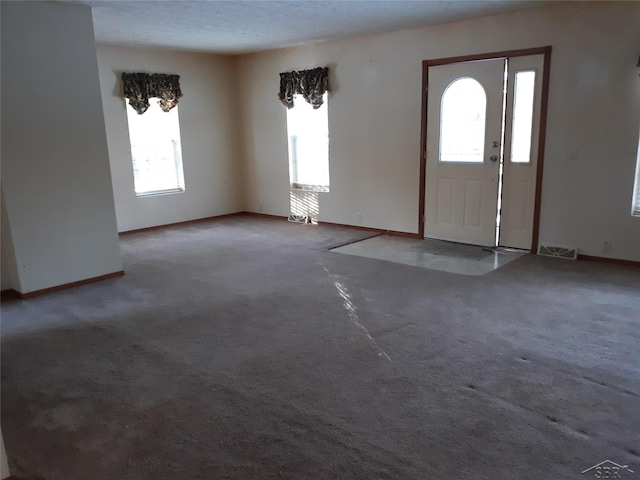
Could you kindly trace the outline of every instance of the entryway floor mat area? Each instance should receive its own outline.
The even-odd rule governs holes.
[[[377,259],[402,264],[452,273],[474,276],[484,275],[505,265],[525,254],[525,251],[512,251],[501,249],[493,250],[474,245],[468,245],[438,240],[427,239],[421,240],[381,235],[332,249],[331,251],[337,253]]]

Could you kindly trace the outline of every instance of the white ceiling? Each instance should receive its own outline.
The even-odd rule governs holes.
[[[65,0],[92,6],[96,38],[98,43],[146,46],[234,54],[265,50],[314,42],[449,22],[468,18],[512,12],[546,5],[555,2],[536,0],[425,0],[418,1],[396,0],[344,0],[340,1],[296,0],[283,1],[267,0],[238,0],[234,1],[198,0]]]

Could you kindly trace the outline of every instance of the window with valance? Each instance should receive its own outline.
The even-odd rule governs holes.
[[[179,75],[165,74],[129,73],[122,73],[122,80],[124,97],[128,99],[131,106],[138,114],[143,114],[149,107],[149,98],[158,98],[160,107],[164,112],[168,112],[177,105],[182,94],[179,82]]]
[[[303,190],[319,192],[329,192],[329,138],[327,96],[329,90],[328,67],[320,67],[316,69],[286,72],[280,73],[280,91],[278,96],[281,102],[287,109],[287,125],[289,160],[290,185],[292,190]]]
[[[285,107],[289,108],[293,108],[294,104],[294,97],[299,94],[307,103],[311,104],[314,109],[318,109],[322,106],[325,93],[329,91],[329,81],[328,79],[329,71],[328,67],[320,67],[308,70],[294,71],[280,73],[280,85],[279,98]]]
[[[180,75],[136,73],[122,73],[123,96],[129,101],[126,108],[128,122],[135,196],[145,196],[183,192],[185,188],[180,131],[177,105],[182,94],[179,82]],[[157,98],[158,102],[150,102],[150,98]]]

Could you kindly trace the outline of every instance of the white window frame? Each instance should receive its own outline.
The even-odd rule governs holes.
[[[511,145],[509,157],[509,161],[514,164],[523,165],[532,163],[533,140],[536,98],[536,85],[538,72],[534,69],[517,70],[514,74],[513,103],[511,125]],[[519,74],[533,74],[533,78],[529,85],[531,90],[525,91],[531,96],[521,96],[518,87],[523,88],[519,84]],[[522,152],[517,147],[521,145],[525,145],[526,155],[518,155]],[[524,100],[528,102],[523,105],[518,103]],[[524,111],[530,115],[525,116],[521,113]]]
[[[328,95],[326,92],[323,97],[323,104],[317,109],[313,109],[311,105],[307,103],[301,95],[294,95],[294,105],[291,109],[287,109],[287,125],[290,190],[320,192],[329,192],[330,187],[329,164],[329,139],[328,116]],[[314,116],[311,125],[302,124],[298,123],[305,120],[300,118],[301,108],[307,117]],[[300,138],[305,139],[306,148],[298,149],[297,144]]]
[[[131,159],[134,179],[134,192],[137,197],[142,197],[180,193],[185,191],[184,171],[182,161],[182,151],[179,121],[178,106],[173,107],[169,112],[162,111],[156,98],[150,98],[150,105],[146,112],[139,114],[126,102]],[[153,170],[159,170],[162,177],[153,176]],[[148,129],[140,124],[146,120],[150,124]]]
[[[448,164],[481,164],[485,162],[485,147],[487,104],[487,95],[484,87],[478,80],[470,77],[461,76],[450,82],[445,89],[441,97],[440,114],[439,142],[438,162]],[[459,127],[460,122],[465,116],[469,118],[470,113],[477,113],[481,121],[475,122],[482,127],[476,130],[474,136],[464,135],[465,130]],[[459,94],[465,94],[470,90],[458,92],[461,86],[469,85],[475,92],[475,102],[464,103]],[[472,126],[465,122],[469,130],[473,130]],[[477,110],[471,109],[478,106]],[[463,115],[458,114],[463,111]],[[450,148],[454,145],[455,149]]]

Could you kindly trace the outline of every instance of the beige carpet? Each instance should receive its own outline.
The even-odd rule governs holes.
[[[640,472],[639,442],[640,422],[640,271],[634,268],[524,256],[484,276],[467,276],[331,252],[329,248],[362,238],[362,233],[345,229],[249,218],[232,219],[122,237],[125,277],[24,301],[10,301],[2,304],[2,429],[13,474],[30,480],[321,479],[585,479],[581,472],[606,458]]]

